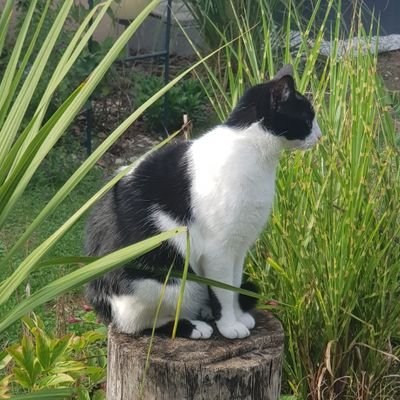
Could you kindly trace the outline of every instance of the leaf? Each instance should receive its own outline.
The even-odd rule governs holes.
[[[69,375],[65,373],[56,373],[58,374],[51,375],[43,378],[38,382],[38,386],[41,387],[57,386],[61,385],[65,385],[69,386],[69,384],[73,384],[75,382],[74,378]]]
[[[7,29],[11,18],[12,12],[13,0],[7,0],[5,4],[3,4],[3,9],[1,14],[0,15],[0,56],[1,56],[5,39],[6,39]]]
[[[23,367],[27,372],[31,378],[33,377],[35,369],[35,356],[33,343],[32,339],[28,336],[24,336],[21,341],[22,347],[22,355],[24,364]],[[32,384],[34,381],[34,379],[31,379]]]
[[[190,258],[190,242],[189,233],[187,230],[186,235],[186,251],[184,267],[182,275],[181,285],[180,286],[180,290],[177,303],[174,323],[172,333],[172,339],[174,339],[175,338],[179,320],[180,312],[183,300],[184,295],[184,291],[187,278]]]
[[[51,363],[51,341],[44,332],[44,331],[38,328],[33,328],[33,334],[35,335],[36,343],[36,356],[43,369],[46,370],[50,367]]]
[[[61,388],[49,390],[47,389],[32,393],[20,395],[12,396],[11,400],[62,400],[62,399],[66,400],[70,400],[72,396],[76,390],[73,388]]]
[[[15,367],[12,371],[14,376],[14,381],[16,381],[22,387],[27,389],[32,388],[33,385],[30,379],[29,375],[25,369]]]
[[[69,346],[71,341],[72,335],[66,335],[60,339],[56,339],[56,342],[52,344],[50,363],[51,365],[64,356],[67,352],[68,346]]]
[[[88,345],[102,340],[103,341],[107,339],[107,336],[103,333],[95,331],[90,331],[83,333],[81,336],[84,341],[85,344]]]
[[[22,349],[21,345],[17,343],[17,344],[10,346],[6,349],[7,353],[12,356],[13,361],[18,365],[23,368],[24,368],[24,359],[22,353]]]
[[[153,237],[111,253],[92,263],[63,277],[58,279],[35,292],[29,298],[22,301],[0,322],[0,332],[2,331],[28,312],[32,310],[37,306],[46,302],[67,291],[91,280],[111,270],[124,264],[161,245],[163,241],[170,239],[176,235],[186,232],[186,227],[180,227],[173,230],[159,234]]]
[[[92,397],[92,400],[105,400],[106,398],[106,394],[104,390],[100,389],[101,390],[97,390]]]
[[[0,399],[5,399],[10,398],[9,391],[9,384],[11,380],[12,376],[13,375],[6,375],[8,376],[4,376],[0,381]]]
[[[7,367],[7,366],[10,362],[12,360],[12,356],[5,351],[4,351],[0,353],[0,370],[1,370]]]
[[[77,400],[90,400],[90,396],[88,390],[82,387],[79,387],[78,390],[78,395]]]
[[[13,104],[3,125],[0,129],[0,135],[2,142],[2,146],[0,146],[0,165],[1,165],[7,153],[10,149],[20,127],[22,120],[29,105],[30,100],[33,95],[43,71],[47,64],[48,59],[59,35],[66,18],[67,18],[69,10],[73,3],[72,0],[63,1],[62,7],[55,20],[33,64],[29,71],[28,75],[17,96]]]
[[[54,373],[63,373],[75,371],[80,371],[86,368],[85,364],[79,361],[60,361],[56,363],[56,365],[50,370]]]
[[[40,375],[42,373],[43,369],[41,365],[38,360],[39,359],[35,359],[34,362],[32,371],[30,373],[30,378],[33,385],[35,385],[37,379]]]
[[[84,372],[90,380],[94,383],[98,383],[103,381],[106,376],[106,368],[99,367],[95,366],[90,366],[86,368]]]

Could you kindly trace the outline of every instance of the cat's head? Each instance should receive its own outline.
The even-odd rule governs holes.
[[[314,110],[310,101],[296,90],[293,75],[293,71],[291,65],[285,65],[269,82],[257,85],[248,89],[239,101],[237,105],[226,121],[226,125],[245,128],[257,122],[265,129],[267,133],[279,137],[283,148],[290,149],[308,149],[317,143],[321,136],[321,132],[316,119]]]

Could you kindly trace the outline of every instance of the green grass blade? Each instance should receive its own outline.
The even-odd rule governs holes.
[[[153,322],[152,331],[148,347],[143,375],[139,388],[139,396],[143,396],[143,392],[146,378],[148,369],[150,365],[150,357],[154,339],[156,327],[160,311],[165,294],[166,287],[173,267],[172,264],[168,271],[162,287],[161,289],[159,303],[158,303],[155,315]]]
[[[66,400],[71,399],[71,396],[76,392],[75,388],[62,388],[58,389],[48,389],[26,394],[14,395],[11,396],[10,400],[47,400],[45,399],[52,400]]]
[[[166,93],[172,87],[184,77],[223,48],[234,41],[231,41],[211,53],[194,64],[175,78],[145,102],[110,135],[106,138],[75,172],[49,202],[26,230],[17,242],[5,256],[4,263],[10,260],[12,256],[23,244],[32,233],[45,218],[53,212],[57,207],[69,194],[78,184],[91,169],[97,161],[139,116],[149,107]],[[23,182],[25,188],[28,182]],[[168,137],[163,143],[170,140]]]
[[[32,310],[36,307],[68,291],[106,273],[107,272],[128,262],[159,246],[162,242],[171,238],[178,234],[184,234],[187,230],[184,226],[167,232],[162,233],[153,237],[124,248],[109,254],[53,282],[45,286],[34,293],[28,298],[20,302],[5,318],[0,321],[0,332],[2,332],[24,315]],[[4,297],[2,293],[0,297]]]
[[[254,292],[227,284],[207,278],[194,274],[187,272],[186,279],[195,282],[206,285],[220,288],[235,292],[243,295],[261,300],[265,298],[258,293]],[[174,277],[183,279],[183,273],[172,271],[171,274]]]
[[[89,170],[83,168],[89,159],[86,160],[86,161],[74,174],[49,202],[41,212],[30,225],[26,228],[24,232],[11,249],[6,254],[0,265],[4,264],[4,266],[9,262],[14,254],[23,244],[42,221],[53,211],[54,211],[61,202],[67,196],[86,174]],[[140,161],[150,154],[163,146],[181,132],[177,131],[147,152],[141,157],[130,165],[129,169],[133,167]],[[79,179],[76,178],[77,172],[81,171],[83,170],[82,174],[77,176]],[[93,166],[97,159],[94,159]],[[92,168],[91,164],[88,168]]]
[[[181,284],[178,298],[175,317],[174,324],[172,332],[172,338],[173,340],[176,336],[176,331],[177,331],[180,314],[181,309],[184,295],[184,293],[186,282],[188,272],[190,257],[190,240],[189,233],[187,230],[186,235],[186,253],[184,267],[182,275]]]
[[[11,109],[0,131],[1,144],[0,151],[0,169],[2,168],[3,160],[10,149],[19,129],[24,116],[38,83],[47,64],[50,55],[63,26],[74,0],[66,0],[63,4],[39,52]]]
[[[2,182],[0,189],[0,204],[4,205],[0,209],[0,227],[4,222],[8,212],[14,204],[9,202],[15,190],[36,154],[41,145],[46,139],[57,121],[62,117],[64,112],[74,100],[81,89],[79,86],[72,95],[67,98],[63,104],[59,108],[49,119],[39,132],[26,150],[23,156],[15,167],[12,173],[9,172],[14,161],[17,153],[27,136],[36,119],[34,118],[19,136],[5,159],[2,170],[0,170],[0,182]],[[3,180],[7,178],[6,182]]]
[[[4,5],[2,12],[0,16],[0,56],[1,58],[3,47],[4,47],[4,43],[7,35],[9,23],[10,23],[12,12],[13,0],[7,0],[7,1]]]
[[[24,150],[29,146],[31,141],[37,133],[41,125],[51,99],[56,89],[70,70],[83,50],[86,46],[95,31],[102,20],[113,0],[109,0],[106,2],[95,6],[88,14],[78,28],[63,54],[56,67],[37,108],[37,114],[39,114],[34,125],[30,131],[28,136],[24,143],[24,144],[16,158],[17,163],[19,159],[23,154]],[[96,19],[92,17],[97,13]]]
[[[9,91],[13,81],[17,68],[21,53],[32,18],[34,11],[36,6],[37,0],[33,0],[30,4],[26,14],[25,18],[18,35],[5,71],[0,85],[0,128],[2,125],[2,119],[1,117],[3,106],[6,101],[10,96]]]
[[[129,39],[154,7],[158,4],[160,0],[153,0],[124,32],[119,38],[98,66],[83,85],[81,90],[75,100],[64,113],[63,117],[57,121],[47,138],[38,151],[25,173],[20,179],[7,204],[2,204],[3,210],[0,209],[0,225],[4,222],[16,201],[22,194],[34,173],[48,152],[49,152],[84,105],[91,94],[113,62],[118,56],[123,49]],[[125,120],[124,128],[119,130],[119,135],[114,133],[112,142],[109,135],[106,141],[109,145],[106,149],[103,145],[104,153],[124,131],[129,126]],[[93,166],[98,158],[94,159],[93,155],[100,152],[94,152],[85,165],[86,173],[91,169],[88,165]],[[133,121],[140,115],[137,109]],[[0,157],[0,162],[4,161]],[[71,177],[73,181],[76,177]],[[140,110],[146,109],[142,107]],[[172,86],[171,84],[167,90]],[[160,94],[157,98],[162,96]]]
[[[11,275],[7,280],[7,285],[2,285],[0,295],[0,304],[3,304],[9,298],[12,293],[23,281],[29,274],[39,261],[54,244],[69,231],[72,227],[96,201],[97,201],[109,190],[124,176],[129,173],[130,169],[135,163],[134,162],[131,166],[124,169],[116,175],[94,195],[78,210],[60,227],[47,239],[40,245],[32,251]],[[1,262],[5,266],[7,262],[7,257]]]
[[[7,115],[10,106],[14,98],[15,93],[23,76],[26,72],[26,68],[31,55],[34,49],[40,32],[47,15],[47,13],[51,0],[47,0],[40,19],[27,49],[22,60],[18,65],[17,71],[10,87],[6,96],[6,100],[0,108],[0,127],[2,126]]]

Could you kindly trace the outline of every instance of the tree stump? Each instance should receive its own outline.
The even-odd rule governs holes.
[[[108,350],[107,400],[201,400],[231,400],[236,399],[251,400],[278,400],[280,395],[281,374],[284,336],[281,323],[268,312],[259,311],[255,314],[256,326],[249,337],[241,340],[230,340],[222,337],[214,331],[213,337],[208,340],[191,340],[178,338],[173,340],[167,337],[154,337],[149,366],[140,396],[139,389],[142,385],[145,368],[147,352],[150,340],[150,336],[132,336],[116,332],[113,328],[109,328]]]

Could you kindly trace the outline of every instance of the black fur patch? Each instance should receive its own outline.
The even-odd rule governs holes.
[[[191,338],[190,337],[195,327],[189,320],[185,319],[179,319],[176,334],[177,337],[187,338]],[[160,335],[165,335],[171,337],[173,329],[174,323],[174,321],[171,321],[166,324],[156,329],[156,333]],[[149,334],[151,334],[151,330],[148,329],[144,331],[144,333]]]
[[[257,299],[253,297],[251,297],[241,294],[239,294],[239,305],[242,310],[242,311],[246,312],[251,310],[255,308],[257,303]],[[241,286],[242,289],[248,290],[257,293],[259,292],[258,286],[253,283],[248,281],[249,282],[244,282]]]
[[[87,255],[100,256],[106,254],[148,238],[161,232],[150,218],[154,209],[163,211],[183,225],[187,225],[191,217],[190,184],[190,179],[186,156],[192,142],[180,142],[161,149],[141,162],[133,172],[122,179],[96,206],[87,224],[85,251]],[[113,295],[132,294],[131,282],[136,279],[142,279],[149,278],[164,282],[166,274],[172,263],[175,270],[183,270],[184,260],[175,248],[164,242],[161,246],[140,257],[124,267],[110,272],[88,284],[87,289],[87,297],[101,318],[107,323],[111,321],[111,312],[108,297]],[[177,280],[171,279],[169,284],[176,284]]]
[[[208,286],[208,290],[210,302],[210,306],[215,320],[218,321],[220,318],[221,320],[221,308],[222,310],[221,304],[215,294],[212,288]]]
[[[245,128],[258,121],[267,129],[276,136],[283,136],[289,140],[304,140],[311,132],[312,128],[312,124],[315,114],[311,104],[303,95],[296,91],[293,79],[289,74],[280,79],[257,85],[248,89],[241,98],[235,108],[229,116],[225,124],[230,127]]]

